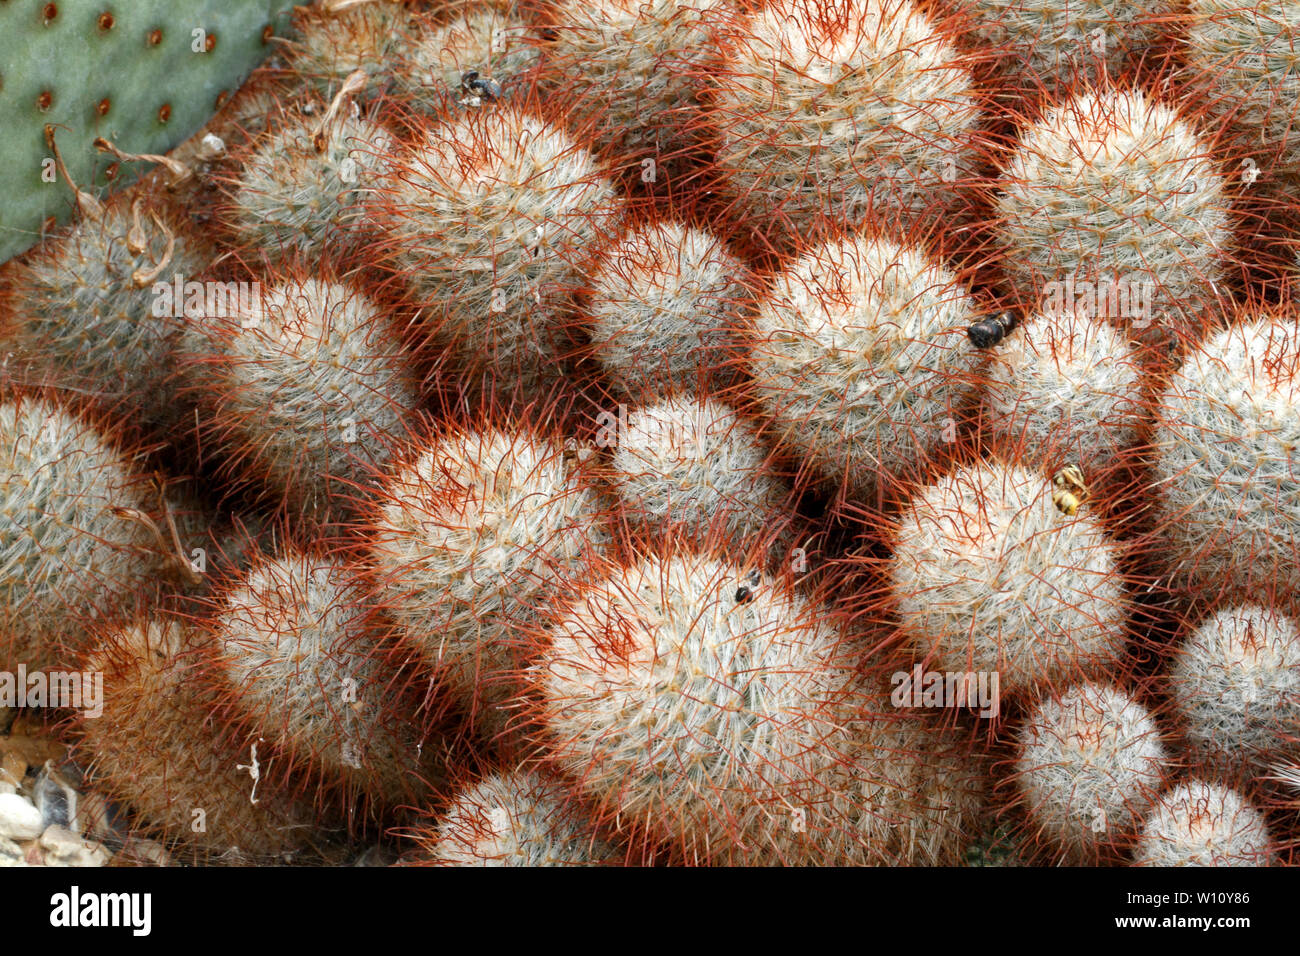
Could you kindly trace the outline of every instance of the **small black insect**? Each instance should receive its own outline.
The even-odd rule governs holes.
[[[752,599],[753,593],[752,588],[757,586],[761,580],[761,576],[758,571],[752,571],[748,577],[748,585],[743,584],[737,589],[734,600],[738,603],[746,603]]]
[[[977,348],[983,349],[995,346],[1014,328],[1014,318],[1011,312],[1003,312],[991,318],[981,320],[968,327],[968,336],[973,345]]]
[[[462,90],[468,94],[475,95],[487,100],[494,100],[500,97],[502,91],[498,83],[491,80],[480,80],[478,71],[467,71],[462,75],[461,84]]]

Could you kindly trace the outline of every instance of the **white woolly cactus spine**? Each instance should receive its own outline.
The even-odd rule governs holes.
[[[739,545],[771,544],[787,523],[780,506],[789,498],[789,490],[774,473],[768,454],[754,432],[731,407],[717,400],[679,396],[637,408],[627,414],[626,428],[620,428],[611,463],[617,493],[633,520],[651,526],[677,524],[703,532],[716,528]]]
[[[1141,438],[1146,408],[1143,371],[1136,349],[1121,333],[1102,320],[1073,310],[1055,313],[1038,312],[1022,323],[991,353],[986,393],[987,427],[994,444],[1023,464],[1031,464],[1051,473],[1071,463],[1087,468],[1089,472],[1103,472],[1120,463]]]
[[[509,95],[514,81],[530,73],[538,61],[540,40],[529,26],[505,5],[489,2],[468,5],[449,21],[433,25],[404,51],[393,73],[395,92],[406,95],[417,105],[435,106],[464,101],[467,106],[480,106],[498,96]],[[465,82],[469,73],[474,73],[479,83],[493,85],[480,87]]]
[[[1054,107],[1021,134],[1018,146],[1004,169],[995,203],[996,227],[1006,250],[1005,263],[1010,281],[1028,308],[1035,308],[1052,293],[1049,284],[1062,283],[1077,293],[1100,286],[1110,291],[1099,299],[1098,313],[1156,346],[1193,338],[1212,320],[1216,283],[1226,275],[1225,254],[1231,240],[1230,203],[1224,179],[1209,145],[1175,110],[1136,90],[1104,88],[1084,92]]]
[[[238,239],[272,255],[294,252],[314,256],[347,239],[364,223],[356,204],[368,188],[375,185],[394,146],[394,140],[382,126],[356,115],[355,107],[343,104],[338,114],[330,118],[320,106],[311,114],[288,114],[280,126],[267,130],[254,144],[234,184],[226,215]]]
[[[615,863],[614,851],[595,835],[565,788],[531,770],[519,770],[492,774],[457,793],[435,831],[420,839],[428,846],[428,859],[419,861],[427,865],[527,867],[544,866],[588,866]]]
[[[1292,194],[1300,177],[1300,60],[1295,52],[1300,41],[1300,3],[1290,0],[1190,0],[1185,15],[1187,19],[1184,76],[1194,85],[1203,86],[1202,101],[1213,116],[1235,123],[1247,155],[1240,158],[1242,183],[1269,191]]]
[[[1300,323],[1288,316],[1246,318],[1211,338],[1187,358],[1158,401],[1158,425],[1154,437],[1154,488],[1161,509],[1160,546],[1172,550],[1173,566],[1186,583],[1230,588],[1247,594],[1254,585],[1300,590],[1300,500],[1295,479],[1300,470]]]
[[[910,0],[776,0],[724,34],[722,63],[710,81],[712,118],[722,138],[717,161],[744,203],[760,215],[785,221],[785,231],[801,233],[819,226],[855,226],[874,216],[911,224],[948,205],[954,192],[973,172],[972,132],[980,117],[980,101],[971,75],[951,44]]]
[[[598,125],[593,132],[601,142],[618,144],[629,157],[641,160],[642,182],[658,182],[658,163],[671,163],[689,144],[689,130],[698,125],[702,79],[717,61],[712,41],[716,26],[711,15],[726,8],[724,0],[558,0],[553,15],[552,35],[543,61],[552,82],[574,97],[577,108]]]
[[[1053,99],[1076,82],[1095,84],[1124,74],[1134,56],[1143,54],[1160,39],[1162,23],[1171,19],[1177,5],[1163,0],[970,0],[952,0],[947,5],[971,17],[977,33],[997,55],[998,65],[1007,68],[1006,82],[1016,84],[1018,91],[1040,92]]]
[[[896,480],[913,475],[955,440],[964,407],[977,393],[983,357],[968,345],[966,329],[977,318],[975,302],[948,270],[922,253],[880,236],[837,239],[804,255],[773,282],[756,310],[749,361],[755,389],[778,441],[806,458],[823,480],[843,486],[866,503]]]
[[[138,201],[130,206],[123,200],[108,204],[99,218],[87,214],[64,235],[17,265],[8,302],[12,317],[1,347],[32,375],[48,370],[57,384],[91,395],[99,405],[123,417],[164,429],[181,415],[175,398],[176,352],[187,320],[156,293],[159,281],[170,285],[176,273],[188,279],[206,266],[206,253],[193,239],[178,230],[170,217]]]
[[[484,731],[498,732],[509,725],[520,692],[519,671],[529,654],[524,628],[534,620],[563,572],[579,566],[605,542],[602,503],[567,464],[561,447],[546,439],[498,430],[451,432],[427,446],[394,470],[381,491],[382,504],[372,522],[370,551],[382,602],[411,643],[436,670],[452,696],[469,711]]]
[[[148,500],[146,483],[98,428],[50,401],[21,395],[0,401],[0,564],[6,569],[0,581],[0,663],[10,672],[21,662],[34,669],[58,660],[62,645],[81,643],[86,624],[123,607],[134,594],[152,582],[162,563],[147,523],[157,505]]]
[[[725,387],[736,379],[732,366],[739,355],[741,316],[752,300],[749,271],[712,233],[671,221],[634,228],[597,254],[590,271],[586,305],[593,354],[612,381],[635,398],[665,397],[675,391]]]
[[[1185,637],[1168,673],[1171,697],[1192,752],[1224,774],[1252,776],[1280,762],[1300,756],[1300,622],[1274,609],[1250,604],[1220,609],[1201,622]]]
[[[810,834],[832,835],[850,824],[837,800],[838,766],[852,745],[844,694],[852,669],[837,631],[806,601],[790,589],[738,566],[690,554],[664,559],[654,556],[612,571],[583,590],[550,628],[551,643],[537,664],[544,740],[566,773],[579,781],[602,815],[619,814],[661,828],[687,859],[706,858],[719,863],[807,862],[819,850]]]
[[[1119,661],[1124,649],[1129,602],[1117,564],[1120,552],[1097,519],[1086,514],[1068,518],[1054,505],[1051,482],[1041,474],[1015,466],[981,465],[960,468],[917,494],[898,524],[888,580],[903,636],[918,658],[932,660],[940,670],[998,673],[1001,689],[1011,693],[1027,693],[1098,675]]]
[[[159,617],[101,631],[80,665],[85,672],[103,676],[105,687],[102,714],[82,717],[77,726],[83,758],[97,790],[130,805],[137,815],[140,831],[160,831],[170,843],[186,845],[212,862],[270,861],[301,847],[311,839],[311,815],[265,779],[252,780],[238,765],[251,763],[266,771],[272,766],[264,746],[259,763],[256,751],[242,750],[233,738],[215,729],[213,702],[201,694],[193,677],[203,640],[178,622]]]
[[[1014,783],[1028,819],[1028,826],[1062,862],[1095,863],[1112,859],[1146,815],[1157,796],[1170,759],[1156,725],[1145,707],[1118,689],[1087,682],[1041,701],[1028,715],[1018,731]]]
[[[356,498],[387,461],[390,447],[402,437],[418,406],[417,386],[405,356],[392,342],[388,318],[366,295],[338,281],[288,278],[260,291],[260,295],[241,305],[227,321],[208,320],[203,337],[192,339],[201,366],[199,400],[227,456],[226,464],[257,475],[290,513],[321,520],[341,513],[349,498]]]
[[[557,359],[572,347],[563,343],[559,318],[570,306],[582,261],[592,243],[617,231],[620,203],[589,151],[558,126],[510,104],[488,110],[477,110],[436,124],[405,160],[398,163],[375,201],[377,214],[386,226],[393,270],[406,277],[429,318],[435,338],[473,380],[508,396],[520,385],[529,390],[555,377]]]
[[[365,596],[347,565],[291,551],[280,558],[259,561],[223,594],[211,624],[217,671],[227,688],[232,712],[291,762],[316,772],[330,785],[389,804],[420,790],[416,742],[399,730],[390,702],[392,695],[368,616]]]
[[[1142,827],[1134,852],[1133,865],[1162,867],[1179,866],[1217,867],[1267,866],[1275,863],[1275,852],[1265,816],[1237,792],[1217,785],[1195,780],[1179,785],[1161,796]]]

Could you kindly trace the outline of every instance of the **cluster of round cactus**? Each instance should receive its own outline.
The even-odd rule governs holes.
[[[66,735],[89,786],[123,807],[132,830],[202,863],[354,861],[377,843],[409,865],[951,865],[997,828],[1029,864],[1268,865],[1293,862],[1300,824],[1276,786],[1300,761],[1300,301],[1270,265],[1274,239],[1299,246],[1295,131],[1300,61],[1290,50],[1295,4],[1010,0],[545,0],[342,0],[295,11],[293,34],[165,168],[101,202],[57,173],[82,215],[0,271],[0,667],[69,667],[106,677],[102,715],[56,704],[48,732]],[[1256,161],[1270,185],[1252,193],[1236,160]]]

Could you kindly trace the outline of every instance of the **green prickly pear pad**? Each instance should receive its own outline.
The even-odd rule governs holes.
[[[291,3],[281,0],[0,0],[0,215],[0,262],[38,242],[49,220],[65,221],[73,206],[73,194],[57,171],[44,129],[50,125],[70,175],[81,189],[94,194],[150,169],[148,163],[123,163],[116,167],[112,156],[95,151],[92,142],[103,136],[127,153],[164,153],[198,130],[276,44],[270,39],[289,30]]]

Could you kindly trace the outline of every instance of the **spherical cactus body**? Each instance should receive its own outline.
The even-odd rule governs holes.
[[[432,112],[456,102],[476,108],[514,94],[517,88],[525,88],[540,56],[540,41],[533,29],[510,9],[510,4],[488,3],[469,5],[448,18],[433,24],[403,52],[392,72],[395,93],[406,105]]]
[[[1192,94],[1230,139],[1234,171],[1245,193],[1266,199],[1268,216],[1282,220],[1292,231],[1300,219],[1293,196],[1300,181],[1300,65],[1294,52],[1300,36],[1300,5],[1292,0],[1264,0],[1245,4],[1236,0],[1193,0],[1185,10],[1186,25],[1183,40],[1183,76]]]
[[[788,245],[795,235],[882,218],[901,227],[932,224],[946,209],[950,211],[974,168],[973,132],[981,114],[979,97],[969,70],[946,37],[908,0],[786,0],[765,5],[722,34],[722,60],[710,85],[710,115],[719,132],[718,164],[741,206],[759,217],[777,245]]]
[[[353,107],[345,103],[334,113],[318,103],[311,113],[288,113],[254,141],[230,192],[223,214],[237,241],[274,258],[286,254],[317,256],[352,242],[366,222],[357,205],[362,195],[376,184],[396,142],[383,126],[357,115]]]
[[[903,638],[913,652],[947,671],[998,674],[1002,691],[1026,695],[1099,673],[1115,665],[1123,655],[1130,602],[1118,564],[1120,551],[1097,519],[1086,514],[1065,516],[1054,501],[1051,483],[1042,474],[1015,466],[985,465],[960,468],[918,494],[897,523],[889,572],[891,594]]]
[[[59,659],[63,645],[74,646],[84,641],[86,625],[123,607],[140,589],[150,586],[163,565],[153,514],[159,511],[146,479],[97,425],[46,399],[26,395],[6,398],[0,405],[0,550],[6,570],[0,590],[0,656],[7,671],[22,662],[33,670]]]
[[[778,476],[752,427],[723,402],[712,399],[699,400],[680,396],[636,408],[627,414],[626,429],[621,430],[611,457],[612,476],[617,492],[631,520],[649,529],[678,523],[706,535],[712,531],[724,536],[745,550],[775,543],[789,527],[783,506],[791,493]]]
[[[1209,614],[1186,635],[1168,672],[1171,697],[1193,754],[1224,775],[1250,777],[1300,755],[1300,625],[1295,618],[1276,610],[1253,604],[1222,608]]]
[[[380,492],[380,503],[367,527],[378,595],[410,645],[432,669],[449,694],[489,736],[502,732],[518,714],[519,677],[530,653],[524,630],[548,599],[563,569],[579,566],[603,541],[601,502],[565,460],[563,448],[553,440],[519,431],[453,429],[418,449],[394,469]]]
[[[613,383],[636,399],[661,398],[678,389],[718,389],[733,383],[740,342],[742,315],[752,302],[748,269],[720,240],[704,229],[690,228],[672,221],[635,227],[597,252],[589,272],[584,313],[590,329],[591,352]]]
[[[628,168],[653,189],[667,184],[687,173],[702,145],[696,134],[700,127],[701,94],[717,59],[712,39],[717,30],[714,18],[726,8],[725,0],[599,0],[593,3],[563,0],[555,5],[543,69],[547,81],[575,103],[576,121],[588,126],[602,147],[614,151],[613,164]]]
[[[359,4],[341,11],[299,8],[296,35],[290,49],[290,70],[293,76],[323,97],[332,97],[357,70],[364,72],[366,79],[357,96],[363,102],[375,99],[400,70],[405,56],[427,31],[424,20],[413,17],[407,5],[384,1]]]
[[[1171,759],[1147,708],[1120,690],[1100,684],[1084,683],[1040,702],[1027,716],[1017,734],[1014,784],[1026,815],[1028,828],[1037,833],[1045,851],[1059,860],[1072,864],[1114,861],[1141,823],[1157,796]]]
[[[290,552],[280,558],[261,561],[222,594],[211,625],[215,655],[212,665],[234,716],[286,757],[280,768],[287,774],[295,767],[312,772],[324,788],[342,791],[348,800],[367,799],[376,813],[427,792],[429,782],[421,777],[423,748],[417,749],[417,738],[404,729],[395,674],[387,668],[363,594],[346,564]]]
[[[1161,515],[1155,546],[1167,551],[1172,568],[1186,585],[1235,592],[1247,597],[1254,588],[1300,589],[1300,504],[1295,478],[1300,465],[1300,325],[1290,317],[1248,317],[1210,339],[1186,359],[1158,401],[1152,488]]]
[[[987,433],[1002,455],[1052,473],[1074,463],[1093,475],[1108,472],[1130,459],[1144,432],[1147,405],[1146,380],[1137,350],[1118,330],[1096,317],[1077,312],[1039,313],[1022,323],[992,352],[986,393]]]
[[[899,737],[896,715],[854,681],[851,650],[820,609],[780,580],[678,546],[675,554],[645,557],[610,569],[556,613],[538,669],[541,739],[558,765],[581,786],[602,819],[644,819],[688,862],[764,864],[934,861],[964,818],[962,775],[921,783],[932,745],[913,750],[920,738]]]
[[[1143,826],[1134,851],[1133,865],[1166,867],[1175,866],[1265,866],[1275,863],[1275,852],[1265,816],[1238,793],[1216,785],[1194,780],[1177,786],[1160,797]]]
[[[560,370],[556,360],[574,349],[565,339],[563,317],[571,307],[580,267],[593,244],[616,231],[620,202],[587,149],[559,127],[512,103],[498,109],[471,111],[435,124],[405,159],[399,161],[374,200],[377,217],[386,225],[390,267],[411,285],[411,293],[425,313],[432,335],[451,365],[470,387],[501,395],[515,395],[553,383]]]
[[[203,334],[191,336],[196,382],[195,391],[204,426],[225,458],[222,466],[230,479],[251,481],[284,512],[312,521],[323,521],[347,512],[351,499],[362,497],[418,413],[417,376],[386,313],[366,295],[342,282],[319,278],[295,278],[290,271],[272,285],[258,288],[225,317],[210,317],[198,325]]]
[[[452,866],[589,866],[616,863],[615,852],[594,833],[565,787],[531,770],[522,769],[490,774],[456,794],[434,830],[416,836],[427,849],[427,856],[416,862],[421,865]]]
[[[162,835],[171,844],[186,847],[206,862],[273,862],[302,847],[311,839],[311,812],[261,777],[272,768],[264,745],[259,759],[256,737],[247,743],[223,732],[212,718],[219,706],[196,686],[193,672],[202,649],[202,638],[171,619],[160,618],[102,631],[93,650],[81,661],[85,672],[102,675],[106,691],[101,715],[88,715],[78,723],[79,739],[96,789],[127,804],[137,813],[139,830]]]
[[[818,477],[870,505],[894,491],[898,483],[922,475],[957,438],[958,425],[978,390],[982,356],[968,345],[966,329],[977,316],[974,300],[948,270],[919,251],[880,236],[835,240],[804,255],[774,280],[755,313],[749,359],[755,390],[777,442],[804,458]]]
[[[1009,100],[1029,96],[1057,99],[1082,83],[1095,85],[1130,72],[1138,58],[1149,53],[1163,37],[1165,26],[1173,17],[1175,5],[1163,0],[1089,0],[1083,3],[1046,0],[954,0],[945,5],[966,18],[980,39],[993,52],[1000,86]]]
[[[176,359],[188,319],[171,295],[175,281],[189,282],[207,265],[208,253],[201,243],[180,227],[174,214],[155,203],[121,198],[107,205],[100,216],[88,215],[16,266],[8,300],[12,326],[4,331],[4,345],[26,376],[39,379],[48,375],[53,384],[92,396],[98,406],[127,421],[163,432],[184,417],[175,392],[179,374]]]
[[[1214,288],[1226,275],[1226,256],[1233,240],[1230,197],[1210,143],[1175,110],[1136,90],[1105,87],[1084,91],[1053,106],[1025,130],[1004,169],[995,202],[996,228],[1005,249],[1005,266],[1014,289],[1027,311],[1055,298],[1100,315],[1162,351],[1190,342],[1213,322],[1219,305]]]

